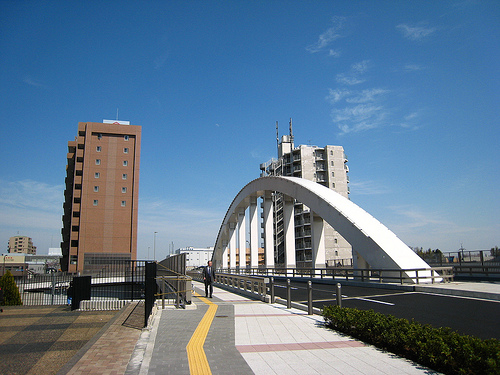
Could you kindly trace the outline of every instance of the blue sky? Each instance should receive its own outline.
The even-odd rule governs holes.
[[[77,122],[117,118],[142,126],[138,255],[145,258],[156,230],[157,259],[168,253],[169,247],[212,246],[226,210],[237,192],[248,182],[259,176],[259,164],[276,156],[275,121],[279,121],[281,134],[287,133],[289,117],[293,118],[295,144],[342,145],[349,158],[351,199],[383,223],[409,245],[455,252],[462,244],[467,250],[486,249],[500,245],[499,196],[500,4],[495,1],[105,1],[0,1],[0,240],[6,253],[8,237],[18,234],[31,236],[40,253],[59,246],[67,145],[77,135]]]

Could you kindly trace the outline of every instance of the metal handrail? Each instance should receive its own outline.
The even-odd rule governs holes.
[[[243,276],[236,274],[217,272],[215,282],[216,284],[225,288],[232,289],[237,289],[238,291],[264,301],[266,300],[267,290],[267,285],[265,285],[269,283],[269,278],[265,277],[251,276]]]
[[[397,282],[401,284],[408,283],[411,279],[415,284],[426,283],[449,282],[453,280],[453,267],[440,267],[405,269],[376,269],[370,268],[366,269],[349,267],[335,268],[296,268],[276,267],[274,268],[240,268],[238,269],[220,270],[226,273],[234,275],[239,275],[243,274],[248,275],[271,276],[291,277],[296,278],[310,278],[352,280],[356,280],[364,282]]]
[[[184,304],[180,301],[184,300],[186,304],[190,304],[192,297],[192,279],[190,276],[180,275],[173,276],[157,276],[155,279],[156,283],[160,290],[160,292],[155,294],[156,299],[162,298],[162,309],[166,308],[165,307],[165,300],[167,299],[167,304],[169,299],[164,297],[170,294],[174,294],[176,298],[173,298],[175,306],[178,308]],[[171,287],[172,291],[167,292],[167,284]]]

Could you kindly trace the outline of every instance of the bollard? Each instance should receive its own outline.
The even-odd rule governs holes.
[[[271,276],[269,285],[270,291],[270,303],[274,303],[275,302],[275,298],[274,281],[274,277],[272,277]]]
[[[308,284],[308,315],[313,315],[313,302],[312,283],[309,279]]]
[[[341,284],[339,283],[336,284],[337,288],[336,293],[337,305],[340,307],[342,307],[342,299]]]
[[[51,305],[54,305],[55,285],[55,276],[54,272],[51,272]]]
[[[287,309],[290,309],[291,307],[291,290],[290,279],[287,279]]]
[[[175,279],[176,283],[176,305],[175,303],[176,308],[178,308],[180,307],[180,303],[179,288],[179,279],[177,278]]]
[[[164,278],[162,278],[162,310],[166,309],[165,308],[165,296],[166,286],[166,282]]]

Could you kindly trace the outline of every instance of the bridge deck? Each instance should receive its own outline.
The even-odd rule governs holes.
[[[214,287],[214,299],[207,299],[197,296],[192,299],[197,308],[190,310],[169,309],[157,312],[150,330],[133,329],[131,324],[123,325],[136,305],[131,304],[113,316],[110,312],[72,312],[65,306],[55,308],[13,307],[5,306],[0,319],[4,323],[0,333],[0,343],[9,346],[16,354],[4,350],[3,366],[9,365],[8,357],[19,373],[31,372],[53,374],[62,366],[60,374],[161,374],[165,373],[186,374],[194,373],[194,365],[200,373],[225,374],[312,374],[317,373],[416,374],[432,372],[409,362],[322,327],[321,316],[308,316],[302,311],[275,304],[268,304],[237,295]],[[486,299],[489,295],[500,295],[500,283],[447,283],[438,286],[463,295],[482,293]],[[196,363],[190,365],[187,346],[192,339],[194,344],[192,353]],[[203,285],[195,281],[195,288],[198,294],[202,293]],[[23,329],[24,316],[30,316],[26,324],[34,326]],[[86,344],[87,340],[104,325],[103,329]],[[71,322],[61,321],[61,317],[65,319],[77,319]],[[49,320],[44,319],[45,309],[49,314]],[[31,345],[24,345],[23,336]],[[52,341],[46,338],[49,333]]]
[[[157,315],[150,335],[147,341],[141,365],[134,368],[129,362],[128,373],[153,374],[165,373],[186,374],[202,373],[223,374],[297,374],[332,373],[409,374],[428,373],[429,370],[403,359],[398,358],[389,353],[385,353],[363,343],[322,327],[322,318],[316,315],[310,316],[303,311],[292,309],[276,304],[268,304],[237,295],[214,287],[214,299],[208,299],[197,297],[193,299],[198,309],[185,311],[173,310],[164,310]],[[197,328],[207,323],[202,320],[209,315],[213,304],[217,307],[203,344],[198,347],[199,355],[206,356],[206,364],[200,367],[199,358],[192,364],[186,349],[191,339],[201,340]],[[202,294],[203,284],[195,282],[195,291]]]

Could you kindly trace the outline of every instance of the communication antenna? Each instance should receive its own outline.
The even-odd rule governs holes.
[[[117,108],[116,115],[116,121],[118,121],[119,115],[118,117],[119,112],[119,108]]]
[[[276,135],[277,149],[277,153],[279,157],[279,136],[278,125],[278,121],[276,121]]]

